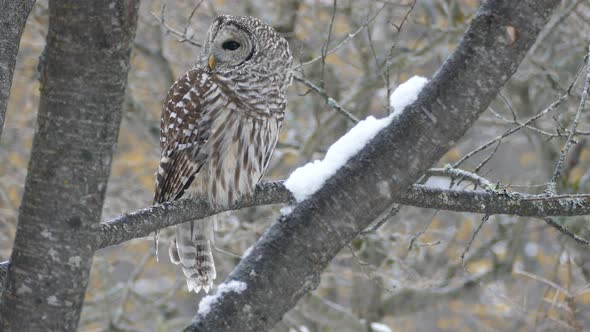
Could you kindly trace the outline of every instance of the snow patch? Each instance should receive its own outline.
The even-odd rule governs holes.
[[[242,259],[243,259],[247,256],[252,252],[253,246],[248,247],[245,251],[244,251],[242,255]]]
[[[391,123],[392,119],[401,114],[405,108],[416,100],[419,93],[428,80],[420,76],[415,76],[399,86],[392,94],[390,98],[391,104],[394,108],[394,112],[387,117],[380,119],[370,116],[358,123],[343,136],[334,143],[328,150],[323,160],[316,160],[296,169],[285,182],[285,187],[292,192],[297,202],[303,201],[313,194],[323,186],[326,180],[336,173],[349,159],[357,153],[380,131]],[[286,210],[280,213],[287,214],[291,212]]]
[[[285,187],[292,192],[297,202],[303,201],[313,194],[323,186],[326,180],[336,173],[338,169],[365,146],[377,133],[391,122],[391,117],[387,117],[379,120],[370,116],[361,121],[347,133],[335,142],[328,150],[323,160],[316,160],[296,169],[285,182]]]
[[[391,328],[383,323],[373,322],[370,324],[371,326],[372,331],[377,332],[392,332]]]
[[[282,216],[286,216],[290,214],[293,211],[294,207],[295,206],[285,206],[280,209],[280,212]]]
[[[232,280],[228,282],[220,284],[215,294],[206,296],[200,301],[198,310],[198,314],[203,316],[208,314],[213,306],[222,296],[222,295],[227,293],[232,292],[239,294],[247,289],[247,283],[236,280]]]
[[[302,325],[297,327],[299,328],[298,329],[292,328],[289,329],[289,332],[310,332],[309,328],[306,326]]]
[[[402,84],[398,86],[390,96],[390,104],[394,110],[393,115],[400,114],[406,107],[414,102],[417,98],[419,93],[428,81],[426,78],[419,76],[414,76]]]

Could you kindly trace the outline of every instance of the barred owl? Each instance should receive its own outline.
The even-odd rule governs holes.
[[[263,175],[275,147],[283,120],[286,104],[285,92],[292,80],[291,66],[292,60],[287,41],[276,33],[273,28],[253,17],[218,16],[209,29],[206,42],[195,66],[183,75],[171,86],[164,104],[161,120],[160,143],[162,154],[156,177],[155,204],[185,198],[201,198],[209,201],[213,207],[228,208],[240,197],[253,194],[256,185]],[[202,289],[208,292],[217,276],[211,251],[213,226],[210,219],[178,224],[169,252],[172,262],[181,266],[187,281],[189,291],[193,290],[197,293]]]

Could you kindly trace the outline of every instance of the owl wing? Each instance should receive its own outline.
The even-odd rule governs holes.
[[[194,68],[178,79],[170,88],[163,109],[160,130],[160,144],[162,151],[162,155],[156,176],[156,185],[154,199],[154,204],[179,199],[189,186],[207,158],[203,147],[207,142],[209,137],[211,124],[211,114],[217,113],[218,109],[224,106],[224,102],[218,102],[221,97],[216,91],[218,87],[212,82],[210,74],[203,68]]]

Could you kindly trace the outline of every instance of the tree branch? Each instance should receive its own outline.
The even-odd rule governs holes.
[[[121,243],[135,238],[147,236],[154,231],[181,223],[202,218],[226,211],[222,209],[215,209],[203,200],[184,200],[169,202],[154,206],[121,216],[107,222],[100,224],[97,241],[97,248],[103,248]],[[294,201],[291,193],[284,186],[280,180],[276,182],[266,182],[258,185],[254,196],[250,198],[244,198],[232,206],[229,210],[235,210],[249,207],[272,204],[286,203]]]
[[[404,205],[425,208],[458,212],[478,213],[492,215],[501,214],[543,218],[549,216],[574,216],[590,214],[590,195],[577,195],[550,197],[543,195],[531,195],[517,192],[460,190],[436,188],[423,185],[414,185],[404,194],[394,202]],[[98,249],[120,244],[133,239],[148,236],[156,230],[192,220],[203,218],[226,211],[221,209],[213,209],[207,202],[198,200],[180,200],[150,207],[126,214],[100,224],[95,246]],[[244,198],[229,209],[236,210],[251,207],[274,204],[286,204],[295,202],[294,198],[289,190],[284,186],[282,181],[260,183],[257,187],[255,195],[251,198]],[[0,267],[0,293],[4,287],[4,280],[9,262],[1,262]]]
[[[407,109],[343,167],[312,197],[296,206],[292,213],[282,217],[266,231],[253,248],[228,277],[226,283],[245,285],[245,290],[238,292],[227,292],[207,302],[212,306],[197,315],[194,323],[185,331],[240,331],[247,330],[262,331],[270,329],[301,297],[319,284],[320,274],[336,254],[389,206],[392,199],[399,197],[458,140],[488,106],[503,85],[516,70],[555,7],[560,3],[556,0],[491,0],[483,3],[456,50],[420,94],[417,101]]]
[[[459,212],[466,212],[486,214],[491,215],[502,214],[532,217],[561,216],[573,216],[590,214],[590,195],[580,195],[556,197],[548,197],[544,195],[531,195],[522,193],[501,191],[483,191],[459,190],[435,188],[423,185],[413,185],[407,192],[396,199],[395,203],[411,206]],[[100,228],[96,242],[96,248],[100,249],[125,242],[135,238],[145,237],[157,230],[192,220],[204,218],[227,210],[221,209],[214,209],[206,201],[185,199],[153,206],[130,213],[100,224]],[[275,181],[258,184],[254,197],[242,199],[229,209],[234,210],[263,205],[293,203],[294,199],[291,192],[284,186],[282,181]],[[393,189],[390,194],[394,195]]]
[[[2,132],[7,107],[10,94],[11,85],[18,51],[21,37],[24,30],[27,18],[35,2],[34,0],[21,0],[19,1],[4,1],[0,2],[0,39],[0,137]]]

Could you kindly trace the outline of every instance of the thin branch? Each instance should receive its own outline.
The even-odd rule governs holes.
[[[502,134],[473,150],[464,156],[456,162],[452,164],[452,167],[457,167],[477,153],[487,148],[493,144],[500,141],[504,138],[511,135],[525,127],[529,126],[532,123],[543,116],[553,111],[560,105],[569,97],[574,86],[577,81],[583,70],[584,66],[583,65],[579,71],[576,74],[573,80],[570,84],[566,92],[562,95],[555,101],[542,111],[526,120],[527,121],[521,123],[516,127],[510,129],[506,131]]]
[[[544,219],[546,223],[568,237],[571,238],[579,244],[584,246],[588,246],[590,244],[588,240],[582,238],[571,231],[564,226],[555,221],[553,218],[548,217],[544,218]]]
[[[388,114],[392,114],[392,106],[389,99],[392,93],[392,89],[390,79],[390,69],[394,53],[394,51],[402,29],[409,16],[412,12],[416,4],[417,0],[414,0],[410,5],[410,7],[403,17],[399,25],[397,25],[394,23],[389,23],[395,28],[397,32],[393,40],[389,50],[389,56],[385,60],[383,66],[385,69],[385,71],[379,69],[379,72],[384,72],[384,78],[386,90],[387,91],[386,102]]]
[[[396,204],[394,204],[389,208],[370,226],[366,229],[361,232],[361,235],[364,235],[376,232],[380,227],[388,221],[394,216],[401,210],[401,206]]]
[[[464,259],[466,254],[468,253],[475,238],[480,231],[484,225],[489,219],[490,216],[487,213],[482,219],[480,223],[476,229],[473,233],[471,238],[464,249],[460,257],[461,264],[465,270],[465,261]]]
[[[203,1],[199,1],[199,2],[191,12],[190,17],[189,15],[189,20],[186,25],[183,32],[181,32],[168,24],[165,19],[166,4],[165,1],[162,5],[161,10],[159,15],[151,11],[152,16],[170,33],[178,37],[180,39],[176,40],[180,43],[188,42],[190,44],[198,47],[202,47],[202,44],[190,38],[187,34],[189,25],[192,18],[195,12]]]
[[[506,137],[512,134],[529,125],[533,122],[550,112],[556,109],[562,102],[566,100],[569,95],[569,91],[568,93],[564,94],[557,100],[550,105],[545,109],[534,116],[530,118],[516,127],[510,129],[506,131],[502,134],[491,140],[485,143],[479,147],[473,150],[464,156],[456,162],[452,164],[453,167],[457,167],[470,158],[474,155]]]
[[[574,141],[574,138],[581,115],[582,111],[584,110],[586,101],[590,87],[590,59],[587,63],[587,73],[581,98],[578,108],[576,112],[575,117],[565,143],[564,144],[561,151],[560,156],[551,179],[547,188],[546,193],[553,196],[556,192],[556,184],[561,174],[563,167],[565,159],[570,148]],[[588,47],[589,51],[590,56],[590,43]]]
[[[448,166],[444,168],[433,168],[427,171],[425,175],[432,176],[448,176],[452,179],[458,179],[463,180],[465,179],[473,183],[476,187],[478,186],[486,190],[494,190],[494,185],[488,180],[483,177],[473,173],[453,167]]]
[[[326,63],[325,62],[327,54],[327,50],[332,36],[334,22],[336,14],[337,8],[337,0],[333,0],[333,4],[332,13],[328,29],[328,33],[326,41],[323,45],[321,51],[321,61],[320,84],[320,88],[324,89],[324,81],[325,67]]]
[[[336,46],[317,57],[314,58],[308,61],[304,62],[297,66],[292,69],[295,70],[308,65],[322,59],[324,57],[335,52],[345,45],[356,36],[365,29],[368,25],[372,23],[375,19],[387,5],[389,3],[385,3],[372,17],[368,19],[366,23],[362,25],[356,30],[353,32],[348,34],[346,38],[339,42]]]
[[[551,138],[563,136],[561,133],[551,133],[543,130],[537,127],[531,125],[527,125],[520,122],[518,120],[515,116],[515,114],[513,114],[513,120],[510,120],[506,118],[490,107],[489,109],[492,114],[499,119],[507,123],[507,124],[511,124],[519,126],[523,126],[525,128],[529,129],[547,137]]]
[[[317,86],[312,82],[299,75],[293,75],[294,79],[300,82],[309,88],[323,98],[328,106],[332,108],[338,112],[342,114],[352,122],[356,124],[360,121],[353,115],[348,111],[341,106],[337,101],[329,96],[325,90]]]

